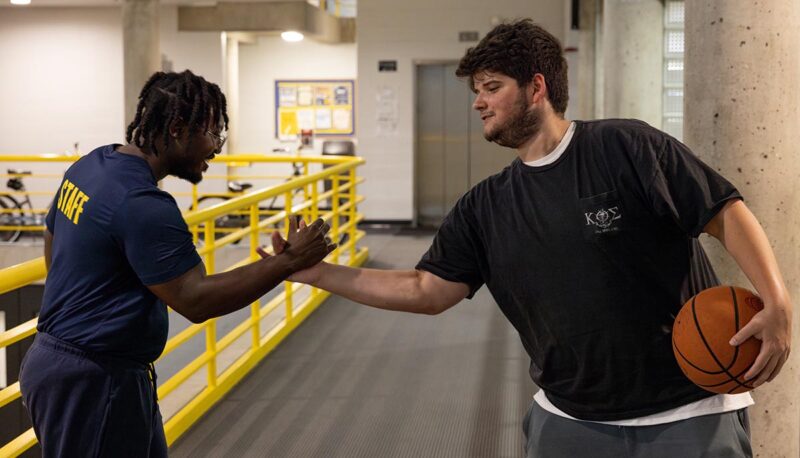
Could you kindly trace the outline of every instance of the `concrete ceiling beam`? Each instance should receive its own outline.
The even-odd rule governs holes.
[[[355,18],[337,18],[303,1],[279,1],[262,3],[242,2],[229,2],[219,3],[214,6],[181,6],[178,10],[178,27],[180,31],[225,31],[248,32],[279,32],[289,30],[295,30],[319,41],[329,43],[355,43]]]

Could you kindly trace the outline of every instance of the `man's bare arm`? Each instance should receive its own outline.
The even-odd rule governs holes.
[[[761,352],[751,368],[745,375],[746,380],[755,378],[753,384],[757,386],[776,377],[788,357],[791,343],[792,304],[774,254],[764,230],[755,217],[741,200],[727,202],[723,209],[705,226],[704,231],[716,238],[722,243],[754,286],[764,302],[766,308],[757,314],[750,323],[734,336],[732,344],[737,346],[752,336],[762,341]]]
[[[438,314],[448,309],[465,298],[471,290],[466,283],[447,281],[429,272],[421,270],[387,270],[360,268],[354,268],[322,262],[314,266],[292,275],[289,280],[309,284],[362,304],[382,309],[427,314]],[[272,244],[275,253],[283,253],[286,248],[286,241],[277,233],[273,233]],[[273,257],[260,247],[258,253],[266,259]],[[300,227],[304,227],[305,223],[301,220]]]
[[[438,314],[448,309],[462,300],[469,294],[469,286],[463,283],[447,281],[429,272],[420,270],[387,270],[355,268],[325,263],[321,263],[313,268],[315,275],[310,280],[312,285],[362,304],[382,309],[427,314]]]
[[[278,256],[244,266],[229,272],[208,276],[202,262],[184,274],[170,281],[147,287],[157,296],[176,311],[194,323],[200,323],[208,319],[230,313],[248,305],[279,284],[293,272],[288,259]]]
[[[317,220],[315,223],[298,231],[292,226],[292,235],[286,248],[280,255],[272,257],[220,274],[208,275],[202,262],[187,272],[172,280],[159,284],[147,286],[153,293],[179,313],[195,323],[199,323],[211,318],[227,314],[246,306],[285,280],[290,274],[317,264],[337,246],[327,242],[325,235],[330,227],[321,220]]]

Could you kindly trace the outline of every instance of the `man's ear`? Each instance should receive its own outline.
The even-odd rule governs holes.
[[[529,93],[531,98],[529,99],[533,103],[540,103],[547,94],[547,86],[544,77],[541,73],[536,73],[533,78],[531,84],[528,85]]]
[[[183,135],[185,128],[184,122],[181,118],[177,118],[170,123],[169,128],[169,133],[172,138],[177,138]]]

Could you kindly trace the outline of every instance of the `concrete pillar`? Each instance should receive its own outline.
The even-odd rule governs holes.
[[[584,0],[580,2],[579,17],[577,79],[577,101],[576,114],[578,119],[593,119],[595,114],[595,99],[596,89],[595,85],[596,43],[596,34],[597,10],[596,6],[597,0]]]
[[[223,32],[224,41],[224,91],[226,96],[227,108],[227,112],[229,119],[229,125],[227,133],[227,152],[233,154],[239,153],[238,146],[238,133],[239,97],[239,40],[234,33]]]
[[[604,119],[604,65],[603,42],[603,32],[604,0],[593,0],[596,9],[594,29],[595,33],[594,48],[595,61],[594,66],[594,119]]]
[[[686,2],[685,101],[684,140],[699,156],[733,182],[739,189],[768,234],[794,303],[794,319],[793,351],[780,376],[774,381],[754,390],[756,405],[751,410],[752,435],[755,457],[796,457],[800,455],[800,421],[798,371],[798,325],[800,321],[800,266],[798,236],[800,229],[800,156],[797,151],[800,135],[797,123],[800,118],[800,4],[795,0],[777,0],[765,2],[704,0]],[[750,284],[732,260],[716,242],[708,241],[709,254],[723,282],[745,286]]]
[[[603,8],[603,31],[602,35],[604,68],[604,117],[617,118],[634,118],[642,120],[657,128],[661,127],[662,122],[663,8],[663,3],[659,0],[605,0]]]
[[[144,84],[154,72],[159,71],[161,66],[159,40],[159,0],[124,0],[122,4],[122,13],[124,64],[125,112],[125,128],[134,119],[138,100],[138,96]]]

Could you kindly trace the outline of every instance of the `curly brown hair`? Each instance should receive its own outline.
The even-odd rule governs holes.
[[[562,115],[566,110],[569,97],[568,93],[567,64],[560,41],[540,26],[533,23],[531,19],[524,19],[501,24],[490,31],[475,47],[469,48],[460,61],[456,74],[460,78],[467,77],[471,88],[474,84],[473,77],[483,71],[498,72],[515,79],[521,89],[528,86],[536,73],[543,74],[547,87],[547,94],[555,112]]]

